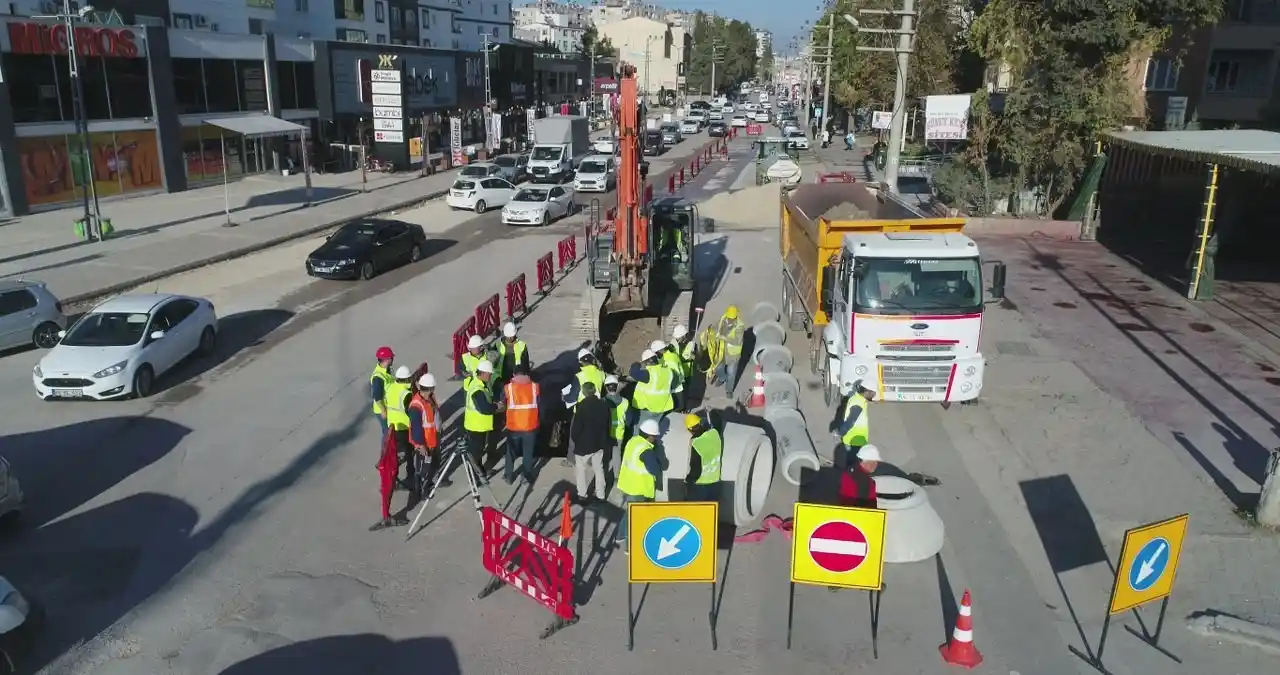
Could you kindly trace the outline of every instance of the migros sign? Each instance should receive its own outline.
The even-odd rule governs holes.
[[[71,39],[65,24],[55,24],[20,22],[9,22],[6,27],[10,53],[37,55],[67,55]],[[74,39],[77,53],[83,56],[117,58],[138,58],[141,54],[137,37],[133,29],[125,27],[79,26],[74,29]]]

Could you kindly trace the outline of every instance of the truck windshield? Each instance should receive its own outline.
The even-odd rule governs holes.
[[[982,302],[981,266],[978,258],[927,259],[878,258],[858,258],[865,271],[856,284],[855,301],[856,310],[862,313],[896,315],[919,313],[965,313],[979,310]]]
[[[557,161],[561,158],[562,150],[561,146],[535,146],[532,152],[531,159],[537,161]]]

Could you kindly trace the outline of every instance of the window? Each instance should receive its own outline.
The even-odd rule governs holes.
[[[499,28],[495,25],[492,29],[492,36],[496,38],[499,37]]]
[[[208,104],[207,112],[236,112],[241,110],[235,61],[218,59],[204,59],[203,64],[205,80],[205,87]]]
[[[380,1],[375,3],[375,21],[378,23],[385,23],[386,17],[385,3]]]
[[[295,0],[295,10],[299,13],[309,13],[309,0]]]
[[[416,8],[406,8],[402,10],[403,12],[403,23],[406,30],[412,31],[417,29],[417,13]]]
[[[402,10],[398,7],[392,7],[390,14],[390,25],[392,31],[398,31],[402,26]]]
[[[368,36],[366,32],[360,30],[339,28],[337,31],[337,37],[338,41],[342,41],[354,43],[368,43]]]
[[[430,18],[430,11],[424,8],[421,11],[421,27],[424,29],[429,29],[431,25]]]
[[[261,35],[265,33],[265,21],[261,19],[251,18],[249,20],[249,33],[255,35]]]
[[[1173,91],[1177,89],[1180,70],[1180,65],[1169,58],[1148,58],[1144,87],[1148,91]]]
[[[387,37],[383,34],[377,34],[375,40],[376,44],[387,44]]]
[[[1238,87],[1239,81],[1240,62],[1233,60],[1215,60],[1210,63],[1206,79],[1206,91],[1213,93],[1234,93]]]
[[[0,316],[6,316],[30,309],[34,308],[38,305],[35,296],[28,290],[23,289],[0,293]]]
[[[268,108],[265,70],[263,61],[245,60],[235,61],[237,79],[239,86],[239,105],[241,111],[260,111],[265,112]]]
[[[193,27],[193,18],[190,14],[180,13],[173,13],[173,26],[175,29],[186,30],[191,30]]]
[[[311,109],[317,107],[316,103],[314,79],[314,64],[306,62],[277,61],[276,68],[278,87],[280,94],[280,104],[282,109]]]
[[[31,55],[7,53],[3,55],[3,68],[10,94],[15,122],[34,122],[57,121],[73,118],[71,114],[71,101],[63,97],[58,82],[68,77],[65,71],[60,73],[55,70],[55,59],[49,56]]]
[[[204,83],[203,63],[201,59],[179,58],[173,58],[172,63],[174,82],[175,96],[179,114],[203,113],[208,111]]]

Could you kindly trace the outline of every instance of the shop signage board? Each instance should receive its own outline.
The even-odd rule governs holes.
[[[73,31],[78,53],[84,56],[111,58],[138,58],[146,55],[145,40],[133,27],[88,25],[79,25]],[[71,41],[66,24],[59,23],[45,23],[10,21],[6,26],[4,37],[7,41],[5,51],[17,54],[42,55],[66,55]]]
[[[369,73],[369,87],[372,110],[375,150],[375,156],[394,165],[399,169],[408,168],[409,156],[403,125],[404,111],[403,74],[399,56],[394,54],[379,54]]]

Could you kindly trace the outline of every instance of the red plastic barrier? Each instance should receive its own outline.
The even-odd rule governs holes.
[[[709,161],[712,157],[712,149],[709,145],[708,147],[704,148],[703,157],[704,161]]]
[[[508,318],[514,318],[519,314],[523,314],[527,307],[527,296],[526,275],[522,273],[511,281],[507,283],[505,291],[506,309]]]
[[[686,184],[685,170],[682,166],[679,171],[678,178],[678,183],[681,188]]]
[[[721,144],[719,148],[719,152],[722,159],[728,159],[728,149],[727,144]]]
[[[538,288],[539,293],[548,293],[554,285],[554,279],[553,254],[550,252],[536,260],[536,269]]]
[[[499,295],[495,294],[476,307],[474,318],[475,322],[475,333],[485,338],[497,329],[501,320]]]
[[[746,128],[746,134],[750,136],[758,136],[762,134],[763,130],[762,125],[758,124],[749,124]]]
[[[692,170],[695,176],[699,173],[701,169],[701,165],[698,157],[694,157],[692,165]]]
[[[571,235],[557,243],[558,261],[558,267],[559,271],[563,271],[573,263],[576,262],[577,257],[576,244],[576,236]]]
[[[567,548],[509,518],[496,509],[486,506],[482,510],[483,565],[486,571],[504,583],[524,593],[549,610],[560,619],[569,622],[576,620],[573,594],[575,565],[573,553]]]
[[[852,183],[856,182],[855,178],[850,172],[836,172],[832,173],[819,174],[818,179],[818,183]]]
[[[673,174],[668,177],[667,183],[667,187],[669,194],[673,194],[676,189],[676,178],[674,174]]]
[[[453,365],[453,369],[455,376],[461,378],[464,374],[462,371],[462,355],[467,352],[467,344],[471,336],[476,334],[476,320],[474,316],[466,321],[454,334],[452,338],[452,351],[451,358]]]

